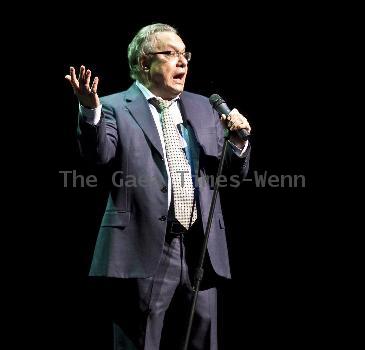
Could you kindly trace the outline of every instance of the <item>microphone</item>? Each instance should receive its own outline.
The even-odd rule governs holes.
[[[231,110],[227,105],[225,101],[218,95],[216,94],[212,94],[209,99],[209,101],[213,108],[220,114],[225,114],[227,117],[231,111]],[[236,130],[236,131],[240,138],[245,141],[249,139],[250,134],[244,129],[240,129],[242,130]]]

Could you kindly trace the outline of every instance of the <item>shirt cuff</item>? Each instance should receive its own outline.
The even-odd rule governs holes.
[[[238,147],[233,143],[229,140],[228,141],[232,147],[233,152],[239,157],[242,158],[244,157],[244,154],[247,149],[249,142],[249,141],[246,142],[244,148],[242,149]]]
[[[79,105],[79,110],[82,117],[87,123],[93,125],[97,125],[99,122],[101,118],[101,114],[102,106],[101,104],[97,107],[93,109],[90,109],[85,107],[80,104]]]

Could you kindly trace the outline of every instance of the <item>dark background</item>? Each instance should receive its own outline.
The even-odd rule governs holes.
[[[64,75],[68,74],[69,66],[85,65],[100,77],[99,94],[105,95],[126,89],[131,85],[127,62],[127,45],[142,26],[155,22],[167,23],[177,27],[187,47],[192,53],[186,90],[209,96],[213,93],[221,94],[230,107],[246,113],[253,129],[250,178],[255,172],[277,175],[305,175],[305,187],[291,188],[286,180],[284,187],[255,187],[254,183],[244,183],[237,191],[225,190],[222,194],[230,251],[233,279],[224,285],[219,301],[221,309],[220,322],[222,349],[252,349],[273,346],[289,349],[310,345],[321,330],[322,309],[319,305],[321,295],[318,289],[320,279],[316,266],[318,248],[317,235],[313,228],[313,163],[314,147],[308,127],[316,94],[314,79],[316,72],[315,56],[320,42],[315,27],[319,18],[309,9],[281,8],[277,7],[256,11],[232,8],[212,13],[176,10],[167,15],[138,15],[129,11],[126,17],[116,9],[102,10],[97,18],[86,15],[87,26],[79,13],[71,13],[54,23],[48,17],[36,34],[43,40],[34,42],[33,50],[38,54],[32,63],[34,76],[42,92],[36,100],[41,112],[35,117],[43,137],[34,137],[38,159],[23,157],[30,170],[38,164],[45,172],[37,172],[34,199],[42,192],[42,208],[34,215],[37,222],[36,250],[32,250],[32,260],[38,264],[27,286],[34,302],[31,320],[38,312],[41,316],[35,323],[40,343],[51,344],[53,349],[110,349],[112,334],[107,312],[101,307],[100,299],[106,297],[87,277],[98,229],[106,198],[104,170],[89,166],[79,157],[76,143],[77,101]],[[96,188],[63,188],[63,177],[58,171],[76,170],[78,174],[97,174],[100,186]]]

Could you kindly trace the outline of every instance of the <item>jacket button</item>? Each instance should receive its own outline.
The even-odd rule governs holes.
[[[161,188],[161,192],[166,193],[168,191],[167,186],[164,186]]]
[[[166,221],[167,217],[166,216],[162,216],[158,219],[161,221]]]

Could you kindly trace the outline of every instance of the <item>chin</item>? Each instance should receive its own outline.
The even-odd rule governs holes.
[[[171,88],[174,90],[178,92],[179,93],[181,93],[184,89],[184,84],[173,84],[175,85]]]

